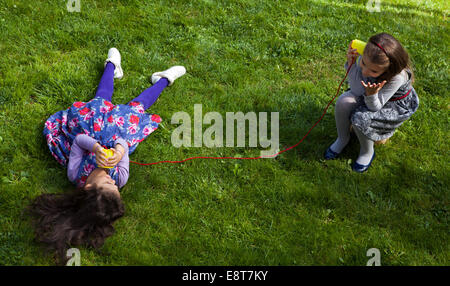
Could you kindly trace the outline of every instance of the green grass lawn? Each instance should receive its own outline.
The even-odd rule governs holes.
[[[251,160],[194,160],[181,164],[162,164],[154,166],[130,165],[130,179],[121,192],[126,208],[125,216],[115,223],[116,234],[106,240],[102,254],[81,246],[81,265],[366,265],[368,248],[379,248],[382,265],[449,265],[449,92],[449,52],[448,1],[382,0],[379,13],[366,11],[366,0],[242,1],[187,0],[171,1],[95,1],[81,0],[81,13],[68,13],[65,1],[0,1],[0,265],[54,265],[54,260],[34,240],[29,218],[22,212],[31,200],[42,193],[61,193],[71,187],[64,168],[51,156],[42,133],[45,120],[52,114],[69,106],[76,101],[88,101],[94,96],[109,47],[116,47],[121,51],[125,77],[115,83],[114,104],[126,103],[150,85],[150,75],[174,65],[184,65],[188,73],[165,91],[149,112],[159,114],[163,120],[161,127],[140,144],[130,159],[144,164],[162,160],[179,160],[194,156],[259,156],[260,148],[174,148],[171,143],[171,133],[177,126],[169,123],[173,113],[183,111],[193,115],[194,104],[203,104],[203,114],[214,110],[225,116],[225,112],[280,112],[280,149],[296,144],[320,116],[345,73],[346,50],[351,39],[366,40],[375,33],[385,32],[394,35],[408,51],[414,65],[416,80],[414,86],[420,97],[420,107],[412,119],[403,124],[386,145],[376,147],[377,156],[368,172],[360,175],[351,170],[350,163],[358,157],[359,143],[354,137],[339,160],[322,161],[323,153],[336,137],[333,104],[324,118],[301,145],[273,159]]]

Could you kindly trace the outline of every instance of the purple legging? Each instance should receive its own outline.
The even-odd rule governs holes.
[[[115,66],[110,62],[108,62],[105,68],[98,87],[96,93],[95,97],[100,97],[111,102],[113,93],[114,83],[114,72]],[[152,86],[143,91],[141,94],[129,102],[136,101],[141,102],[144,106],[145,110],[149,108],[157,99],[166,86],[167,87],[169,83],[166,78],[161,78]]]

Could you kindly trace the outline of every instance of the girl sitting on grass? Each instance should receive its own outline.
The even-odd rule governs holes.
[[[163,72],[154,73],[151,78],[153,85],[127,104],[115,105],[111,103],[113,92],[114,78],[122,78],[121,56],[117,49],[110,48],[104,71],[95,98],[87,102],[76,102],[67,109],[55,113],[47,119],[43,132],[52,156],[62,165],[66,167],[69,180],[76,184],[76,191],[60,195],[52,194],[44,194],[36,198],[29,208],[35,220],[34,222],[37,239],[57,251],[57,259],[62,262],[66,261],[65,252],[67,246],[84,244],[97,248],[103,245],[105,238],[113,234],[114,230],[112,223],[125,214],[119,191],[127,182],[129,174],[129,155],[133,153],[139,143],[157,128],[161,120],[158,115],[144,113],[157,99],[165,87],[172,85],[175,80],[185,74],[186,70],[181,66],[175,66]],[[107,159],[102,147],[113,150],[113,156]]]
[[[396,129],[416,111],[420,102],[416,92],[412,86],[413,80],[413,73],[410,67],[410,60],[408,54],[399,42],[392,36],[386,33],[382,33],[373,36],[369,39],[362,56],[358,56],[356,49],[352,49],[350,44],[347,54],[348,61],[345,65],[346,70],[356,59],[358,64],[354,64],[348,74],[350,89],[345,92],[338,98],[335,108],[335,118],[338,136],[337,140],[324,152],[325,159],[336,159],[350,140],[350,126],[352,125],[360,143],[360,151],[359,156],[352,166],[353,171],[364,172],[369,168],[375,156],[374,141],[384,141],[393,135]]]

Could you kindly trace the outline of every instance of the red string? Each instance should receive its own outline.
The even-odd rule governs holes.
[[[309,130],[298,143],[281,151],[280,151],[275,154],[267,156],[251,157],[203,157],[205,156],[192,157],[179,161],[169,161],[169,160],[150,163],[145,164],[132,161],[129,162],[141,165],[154,165],[164,163],[183,163],[190,160],[197,159],[227,159],[250,160],[254,160],[264,158],[272,158],[277,156],[285,152],[294,148],[300,144],[309,134],[312,130],[322,119],[326,113],[327,110],[331,104],[337,96],[342,85],[355,61],[353,61],[348,68],[345,76],[339,85],[336,94],[330,101],[324,110],[321,117],[318,120]]]

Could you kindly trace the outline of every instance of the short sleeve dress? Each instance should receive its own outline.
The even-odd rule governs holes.
[[[110,148],[114,147],[114,143],[118,138],[122,138],[127,142],[129,149],[128,155],[132,154],[140,142],[144,140],[147,136],[157,129],[161,121],[160,115],[146,113],[143,104],[137,101],[133,101],[125,105],[115,105],[110,102],[100,97],[96,97],[88,102],[75,102],[68,109],[59,111],[52,115],[46,120],[43,132],[52,155],[62,166],[67,167],[72,144],[76,136],[80,134],[86,134],[97,140],[104,148]],[[97,166],[95,159],[95,154],[90,150],[85,152],[81,161],[79,171],[75,183],[78,187],[82,187],[85,183],[88,176]],[[109,174],[117,183],[118,175],[118,167],[109,169]]]

